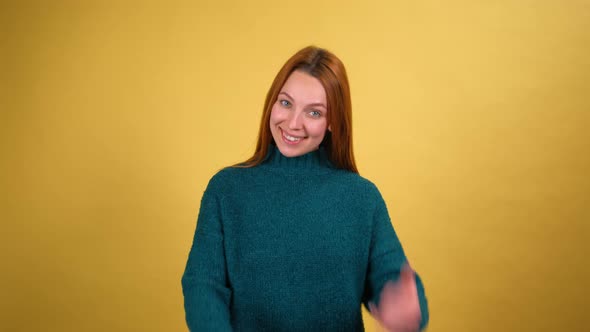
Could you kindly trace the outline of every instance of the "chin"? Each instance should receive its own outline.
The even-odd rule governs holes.
[[[297,150],[295,150],[279,146],[278,147],[278,148],[282,155],[283,155],[286,157],[295,157],[305,154]]]
[[[320,147],[311,148],[307,146],[290,147],[280,144],[282,145],[277,145],[278,148],[282,155],[286,157],[296,157],[301,156],[314,151],[318,149]]]

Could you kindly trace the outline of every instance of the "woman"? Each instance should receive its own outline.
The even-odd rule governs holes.
[[[191,331],[363,331],[361,303],[365,305],[388,331],[416,331],[424,327],[428,320],[427,304],[421,280],[408,265],[401,245],[391,224],[384,201],[375,185],[358,174],[352,150],[351,102],[348,81],[344,66],[338,58],[327,50],[315,47],[308,47],[299,51],[286,62],[274,80],[266,98],[256,149],[253,156],[244,163],[223,169],[211,179],[203,195],[195,235],[182,281],[187,323]]]

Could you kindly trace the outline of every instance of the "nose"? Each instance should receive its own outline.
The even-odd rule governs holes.
[[[294,130],[303,128],[302,127],[302,112],[293,111],[290,115],[288,121],[288,123],[289,129]]]

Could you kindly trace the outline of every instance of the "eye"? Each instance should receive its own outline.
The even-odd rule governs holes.
[[[315,118],[321,117],[322,113],[321,112],[316,110],[313,110],[309,112],[309,115]]]
[[[291,103],[287,100],[281,99],[283,100],[279,100],[279,103],[284,107],[290,107],[291,105]]]

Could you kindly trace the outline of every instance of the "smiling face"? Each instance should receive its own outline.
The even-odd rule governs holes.
[[[325,136],[326,130],[329,130],[327,122],[327,106],[325,90],[318,79],[302,71],[294,71],[285,82],[272,108],[270,119],[270,127],[273,138],[280,152],[287,157],[296,157],[318,149]]]

